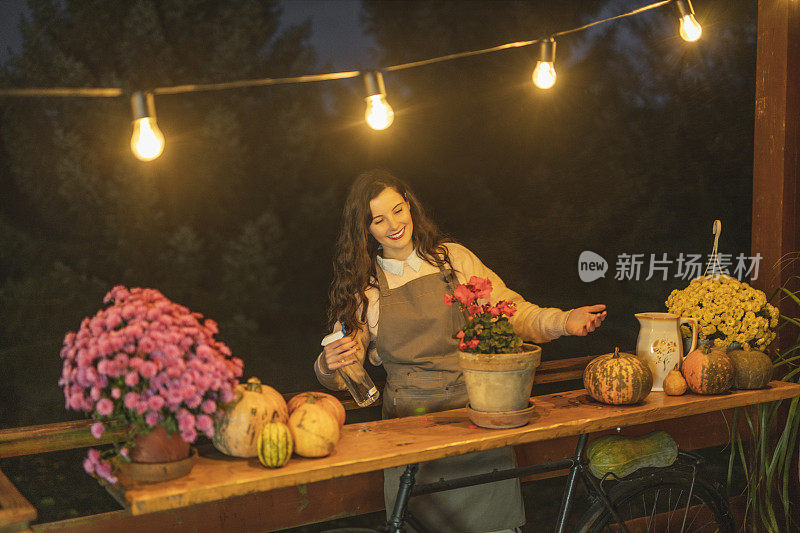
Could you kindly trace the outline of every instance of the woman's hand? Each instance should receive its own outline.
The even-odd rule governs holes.
[[[328,373],[335,371],[336,369],[358,362],[357,356],[362,348],[360,342],[351,336],[346,336],[329,344],[324,347],[324,354],[322,362],[327,368]]]
[[[571,310],[568,316],[565,327],[567,333],[571,335],[584,336],[593,331],[601,325],[607,314],[606,307],[603,303],[595,305],[582,307]]]

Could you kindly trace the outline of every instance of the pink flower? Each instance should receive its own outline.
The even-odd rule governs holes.
[[[83,460],[83,467],[87,474],[92,475],[94,474],[95,470],[95,463],[93,463],[88,457]]]
[[[475,276],[471,276],[469,283],[473,288],[476,298],[481,299],[489,299],[492,291],[492,284],[490,280],[486,278],[482,278]]]
[[[208,436],[213,436],[213,430],[214,432],[213,424],[213,420],[207,415],[199,415],[196,419],[196,428],[204,433]]]
[[[133,388],[134,387],[139,383],[139,375],[135,372],[129,372],[125,377],[125,384],[129,387]]]
[[[129,456],[129,452],[128,448],[124,447],[121,447],[119,451],[120,455],[124,457],[128,457]]]
[[[468,342],[468,344],[469,348],[474,349],[476,349],[478,346],[480,342],[480,340],[478,339],[473,339]]]
[[[106,461],[101,461],[96,465],[95,472],[98,476],[113,484],[118,481],[116,477],[112,475],[112,469],[110,464]]]
[[[98,413],[102,416],[106,416],[110,415],[113,411],[113,403],[107,398],[101,398],[97,403],[95,407]]]
[[[160,410],[164,406],[165,400],[162,396],[158,395],[154,395],[156,396],[151,396],[148,400],[148,405],[151,410],[156,411]]]
[[[104,432],[104,426],[101,422],[97,422],[93,424],[92,423],[90,430],[92,434],[96,439],[100,439],[102,435]]]
[[[454,291],[453,297],[457,300],[462,304],[466,306],[471,304],[475,299],[475,294],[466,286],[462,284],[459,284]]]
[[[101,457],[100,452],[97,450],[92,448],[88,450],[88,453],[87,458],[94,463],[96,463],[100,461]]]
[[[145,416],[145,421],[147,425],[151,427],[155,427],[158,423],[159,419],[158,413],[153,411],[149,411]]]
[[[152,378],[156,373],[158,369],[155,363],[151,361],[145,361],[141,366],[139,371],[142,377],[146,379]]]
[[[461,341],[458,346],[458,349],[462,351],[466,351],[468,347],[468,345],[463,341]]]
[[[139,394],[135,392],[129,392],[125,394],[124,400],[124,404],[128,409],[135,410],[139,400]]]
[[[117,399],[119,399],[121,396],[121,391],[119,388],[115,387],[113,389],[112,387],[111,394],[112,398]]]
[[[195,417],[186,410],[182,409],[177,413],[178,426],[181,431],[184,431],[195,426]]]
[[[195,441],[197,437],[197,431],[192,427],[181,431],[181,436],[184,441],[191,443]]]
[[[208,414],[212,414],[216,412],[217,408],[217,407],[216,403],[212,400],[206,400],[202,402],[201,408],[204,413]]]
[[[464,335],[464,332],[461,330],[459,330],[456,335],[456,338],[461,339],[463,339]]]
[[[500,301],[497,306],[503,314],[509,317],[513,316],[516,311],[516,305],[512,302]]]

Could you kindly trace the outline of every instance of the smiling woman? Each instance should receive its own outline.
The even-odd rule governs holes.
[[[445,305],[445,293],[452,293],[456,284],[476,276],[492,280],[492,300],[514,302],[518,309],[512,321],[515,331],[526,340],[546,342],[566,334],[584,335],[598,327],[606,316],[604,304],[567,311],[535,306],[510,289],[468,249],[445,239],[406,184],[385,170],[373,170],[360,175],[351,187],[345,205],[335,258],[329,318],[334,331],[341,330],[341,322],[350,334],[325,346],[314,367],[320,382],[330,389],[345,388],[337,370],[349,365],[362,365],[368,355],[372,364],[385,366],[387,376],[382,409],[383,418],[404,417],[463,407],[467,404],[466,384],[457,362],[458,340],[455,335],[465,322],[458,308]],[[479,486],[412,498],[408,508],[432,531],[494,531],[522,526],[525,517],[518,479],[511,479]],[[516,466],[512,449],[504,448],[437,460],[420,465],[416,480],[423,483],[459,475],[474,475]],[[384,471],[384,495],[387,511],[392,511],[402,468]]]
[[[376,197],[370,201],[370,210],[373,216],[369,229],[370,233],[383,248],[382,257],[389,259],[406,260],[413,250],[412,236],[413,232],[413,222],[410,211],[410,207],[406,199],[394,189],[387,187]]]

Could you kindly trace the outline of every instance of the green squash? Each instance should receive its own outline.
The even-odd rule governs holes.
[[[589,462],[589,469],[596,477],[600,478],[609,472],[619,477],[624,477],[643,467],[667,467],[672,465],[676,459],[678,454],[677,444],[669,434],[663,431],[656,431],[640,437],[628,437],[616,434],[602,436],[592,441],[587,448],[587,458]]]
[[[289,429],[287,425],[278,421],[273,421],[265,424],[258,436],[257,443],[258,458],[262,465],[269,468],[278,468],[283,466],[288,462],[293,450],[293,440]]]
[[[769,356],[762,352],[753,350],[733,350],[726,353],[733,363],[735,372],[734,377],[734,388],[748,390],[765,388],[772,378],[773,366],[772,362]]]

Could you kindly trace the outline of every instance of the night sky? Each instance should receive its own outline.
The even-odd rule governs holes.
[[[312,24],[312,33],[311,42],[317,50],[319,67],[324,67],[329,65],[338,70],[358,69],[368,66],[374,44],[373,40],[362,32],[359,20],[361,9],[361,0],[282,0],[283,13],[282,22],[284,27],[310,20]],[[13,52],[18,52],[22,43],[18,27],[20,17],[26,13],[27,0],[0,0],[0,61],[8,59],[9,49]]]

